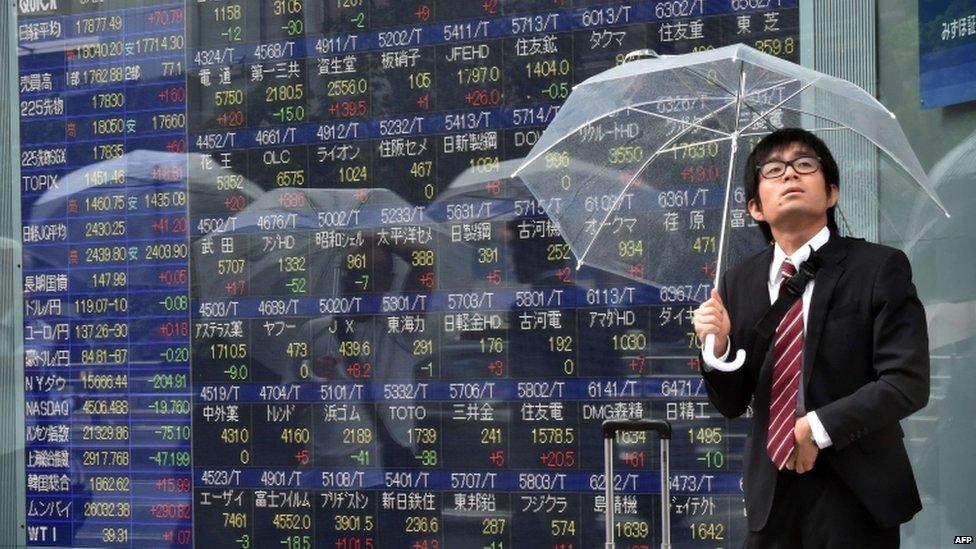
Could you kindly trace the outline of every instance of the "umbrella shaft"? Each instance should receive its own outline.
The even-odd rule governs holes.
[[[727,237],[726,233],[728,229],[728,219],[731,203],[731,188],[735,162],[738,145],[738,131],[733,133],[731,141],[730,154],[725,189],[725,198],[723,202],[722,218],[718,246],[718,254],[713,288],[717,288],[722,274],[724,249]]]

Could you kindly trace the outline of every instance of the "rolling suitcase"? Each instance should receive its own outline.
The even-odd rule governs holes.
[[[607,420],[603,422],[602,427],[604,442],[606,517],[605,528],[605,549],[615,549],[614,528],[614,485],[613,481],[614,445],[614,438],[617,432],[624,431],[656,431],[660,439],[661,467],[661,497],[662,549],[670,549],[670,506],[669,483],[669,444],[671,436],[671,424],[664,420],[642,419],[633,420]]]

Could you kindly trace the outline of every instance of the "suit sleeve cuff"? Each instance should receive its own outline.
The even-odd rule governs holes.
[[[727,360],[731,350],[731,344],[730,339],[727,335],[726,342],[726,352],[720,357],[716,357],[722,362],[728,363],[729,361]],[[701,365],[705,372],[709,372],[715,370],[711,367],[707,365],[703,360]]]
[[[821,450],[832,445],[832,442],[829,436],[814,410],[806,414],[806,417],[810,426],[814,441]]]

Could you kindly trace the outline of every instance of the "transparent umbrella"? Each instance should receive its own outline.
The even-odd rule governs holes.
[[[877,241],[880,234],[900,234],[900,211],[888,211],[883,205],[913,203],[929,210],[931,216],[947,214],[893,114],[860,87],[739,44],[702,52],[637,60],[610,69],[578,84],[516,173],[537,198],[559,206],[548,211],[580,265],[587,264],[659,288],[661,302],[690,303],[705,301],[728,265],[766,245],[748,213],[741,174],[750,149],[765,135],[781,127],[803,127],[821,136],[834,153],[840,167],[842,196],[836,213],[840,232]],[[703,355],[710,364],[727,369],[711,359],[715,337],[707,338]],[[733,369],[745,359],[741,350]]]

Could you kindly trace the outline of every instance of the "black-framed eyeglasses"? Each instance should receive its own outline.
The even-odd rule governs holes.
[[[770,179],[778,178],[784,175],[788,166],[792,166],[795,172],[799,174],[810,174],[815,172],[821,168],[821,158],[811,155],[805,155],[799,156],[789,161],[773,160],[764,163],[757,167],[760,174],[763,178]]]

